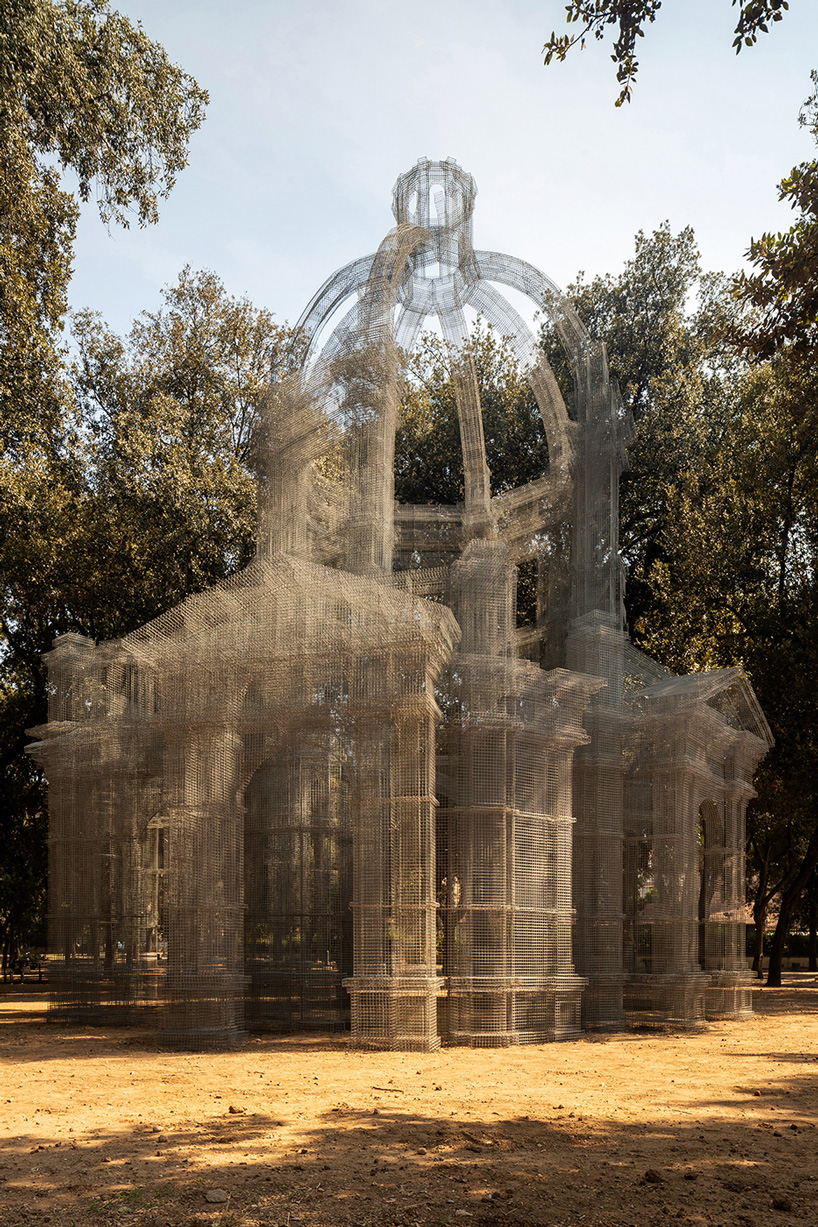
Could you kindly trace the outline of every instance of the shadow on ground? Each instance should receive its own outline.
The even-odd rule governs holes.
[[[741,1068],[754,1053],[736,1052],[727,1095],[706,1100],[682,1094],[673,1113],[645,1112],[632,1123],[607,1119],[603,1109],[584,1115],[557,1104],[547,1117],[508,1116],[478,1123],[455,1111],[414,1111],[395,1102],[365,1110],[338,1102],[302,1127],[295,1110],[282,1117],[219,1105],[208,1119],[181,1120],[177,1126],[112,1127],[101,1113],[94,1128],[71,1140],[44,1121],[20,1131],[0,1156],[0,1223],[5,1227],[40,1225],[167,1227],[418,1227],[650,1227],[666,1221],[722,1227],[767,1227],[770,1222],[810,1224],[818,1196],[815,1119],[818,1111],[818,1055],[794,1049],[761,1054],[773,1063],[763,1082],[744,1082]],[[153,1040],[142,1032],[101,1032],[52,1027],[54,1056],[69,1061],[75,1048],[89,1059],[123,1057],[133,1064],[157,1059]],[[15,1016],[0,1035],[0,1056],[24,1062],[30,1025],[45,1026],[30,996],[13,1001],[4,993],[0,1000]],[[761,1018],[814,1012],[818,989],[812,976],[807,983],[756,993]],[[305,1055],[346,1052],[346,1041],[336,1036],[261,1040],[250,1044],[246,1053]],[[604,1054],[597,1044],[578,1044],[577,1064],[595,1067]]]

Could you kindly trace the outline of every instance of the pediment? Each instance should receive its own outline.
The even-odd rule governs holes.
[[[753,735],[770,747],[775,741],[751,684],[740,667],[731,667],[690,674],[682,677],[672,676],[653,683],[642,690],[638,697],[651,701],[677,699],[681,705],[705,703],[716,711],[731,728]]]

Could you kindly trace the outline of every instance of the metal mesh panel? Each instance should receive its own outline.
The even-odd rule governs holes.
[[[152,1018],[165,1044],[205,1048],[237,1043],[246,1029],[349,1029],[357,1046],[431,1050],[442,1041],[497,1046],[550,1040],[646,1020],[696,1025],[706,1016],[741,1016],[750,1006],[742,955],[743,825],[752,772],[771,737],[751,689],[737,669],[676,678],[632,648],[624,630],[622,565],[618,549],[618,482],[633,429],[608,374],[604,345],[591,339],[554,283],[520,259],[472,248],[475,183],[455,162],[420,160],[394,187],[394,226],[377,250],[333,274],[301,317],[309,351],[299,376],[276,383],[261,406],[255,444],[259,510],[258,556],[248,568],[112,645],[63,635],[49,656],[50,718],[33,749],[49,778],[51,971],[54,1014],[95,1022]],[[459,506],[395,506],[393,466],[400,401],[400,347],[411,348],[427,319],[436,320],[449,347],[463,456],[464,500]],[[548,446],[548,470],[520,489],[492,495],[476,369],[469,347],[467,307],[507,336],[538,403]],[[502,295],[503,285],[529,296],[563,346],[573,378],[572,415],[530,329]],[[515,630],[516,563],[537,570],[537,623]]]
[[[335,745],[318,743],[280,752],[256,771],[245,792],[244,848],[245,852],[245,971],[248,977],[246,1015],[248,1027],[283,1031],[344,1028],[346,1010],[341,978],[351,970],[351,941],[349,904],[352,855],[347,761]]]
[[[660,680],[636,676],[630,705],[635,714],[631,738],[632,759],[625,783],[625,908],[626,1009],[635,1016],[691,1026],[700,1025],[705,1017],[741,1017],[749,1012],[749,981],[744,954],[744,811],[752,790],[749,779],[767,738],[750,690],[742,685],[738,670],[722,670],[681,679],[668,676]],[[710,701],[739,685],[752,718],[742,730],[727,722]]]

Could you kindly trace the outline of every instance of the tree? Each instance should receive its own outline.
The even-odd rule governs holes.
[[[78,208],[69,184],[73,174],[79,199],[95,198],[103,221],[151,223],[186,162],[189,138],[202,122],[207,96],[194,80],[170,62],[162,48],[102,0],[10,0],[0,7],[0,636],[0,838],[3,854],[0,876],[0,943],[6,953],[34,925],[43,894],[45,816],[40,776],[22,754],[26,727],[43,719],[45,688],[40,656],[55,632],[69,627],[83,573],[90,502],[84,476],[85,445],[65,366],[63,330]]]
[[[702,465],[707,430],[723,411],[736,375],[734,358],[715,343],[727,292],[724,278],[702,275],[694,233],[689,227],[674,235],[666,222],[651,234],[637,233],[634,254],[618,276],[608,275],[586,282],[581,274],[566,293],[591,334],[606,340],[610,369],[638,429],[620,489],[620,544],[628,569],[626,597],[630,634],[641,643],[656,617],[655,583],[665,564],[665,532],[673,491]],[[542,340],[568,400],[572,393],[564,359],[552,337],[544,332]],[[687,303],[698,294],[697,313],[690,316]],[[675,666],[684,671],[692,662],[679,659]],[[658,642],[654,648],[661,653],[666,649]]]
[[[818,533],[818,370],[811,354],[789,345],[770,359],[748,363],[731,339],[753,323],[752,305],[734,295],[724,276],[701,275],[692,231],[673,236],[665,225],[651,235],[637,234],[635,254],[619,276],[577,281],[568,294],[592,333],[606,339],[610,365],[638,427],[621,487],[621,543],[628,566],[627,609],[632,640],[678,673],[742,663],[747,670],[776,736],[776,746],[757,774],[759,795],[748,811],[748,853],[758,934],[762,932],[768,907],[777,897],[779,918],[771,963],[772,983],[778,974],[789,922],[818,850],[813,839],[818,815],[814,782],[818,768],[818,708],[812,683],[818,664],[815,618]],[[699,300],[692,313],[687,306],[695,291]]]
[[[0,9],[0,340],[0,439],[6,453],[25,440],[28,432],[51,424],[60,402],[60,332],[65,312],[77,208],[56,167],[75,173],[79,197],[86,201],[95,190],[101,219],[126,225],[132,213],[142,225],[158,219],[158,199],[167,196],[186,161],[189,138],[202,122],[207,95],[194,80],[169,61],[162,48],[120,14],[109,11],[106,0],[12,0]]]
[[[786,501],[777,556],[779,583],[777,607],[791,624],[786,629],[796,661],[795,694],[804,686],[804,669],[815,670],[816,543],[814,519],[818,492],[812,460],[818,440],[816,429],[816,383],[815,344],[818,333],[818,160],[800,164],[779,184],[779,196],[800,212],[795,224],[785,233],[766,234],[751,243],[748,255],[756,271],[738,276],[733,292],[753,313],[732,327],[729,334],[736,347],[757,363],[767,363],[773,378],[783,378],[782,396],[789,409],[789,420],[784,425],[785,437],[796,447],[785,476]],[[793,840],[791,823],[786,824],[786,856],[781,865],[781,903],[770,955],[769,984],[780,984],[781,964],[788,929],[804,889],[814,880],[818,861],[818,802],[813,781],[816,767],[816,717],[812,693],[805,695],[799,721],[793,721],[788,730],[797,749],[793,770],[803,778],[803,788],[787,801],[799,812],[798,837]],[[813,93],[798,118],[818,142],[818,74],[812,73]],[[798,496],[801,473],[808,473],[806,497],[812,516],[799,515]],[[790,554],[798,567],[798,606],[789,593],[794,568],[784,566]],[[790,694],[779,675],[777,693]],[[766,856],[757,870],[762,879],[766,865]]]
[[[202,590],[251,559],[255,541],[255,486],[249,466],[257,406],[275,372],[284,374],[300,353],[295,333],[274,323],[271,313],[228,295],[215,273],[183,270],[176,285],[165,290],[161,310],[140,316],[126,341],[114,336],[94,313],[83,312],[74,319],[79,355],[74,370],[74,388],[81,416],[91,430],[88,461],[91,490],[89,513],[99,542],[96,567],[87,577],[76,601],[88,598],[86,624],[94,638],[121,635],[195,591]]]
[[[77,211],[70,197],[59,189],[57,173],[49,169],[38,172],[21,141],[8,132],[4,143],[0,137],[0,444],[2,459],[25,459],[26,447],[43,440],[59,425],[63,396],[59,334],[67,306],[66,292],[71,270],[71,259]]]
[[[747,370],[718,416],[705,422],[700,463],[687,469],[669,495],[660,540],[661,553],[647,590],[648,608],[641,640],[670,667],[696,668],[742,663],[750,676],[777,742],[757,776],[758,797],[748,811],[750,865],[756,880],[756,925],[761,932],[767,905],[778,895],[778,921],[771,952],[769,984],[780,983],[780,963],[794,908],[818,860],[818,701],[812,680],[818,667],[818,634],[816,628],[818,532],[818,366],[788,350],[766,364]]]
[[[80,198],[88,200],[94,187],[101,218],[126,224],[132,210],[141,224],[158,220],[157,200],[170,194],[179,171],[186,165],[189,138],[202,122],[207,95],[192,78],[170,62],[162,48],[120,14],[110,11],[107,0],[10,0],[0,12],[0,36],[4,50],[0,62],[0,111],[5,153],[16,165],[24,158],[37,174],[45,174],[43,158],[55,158],[63,169],[70,168],[76,173]]]
[[[160,310],[142,315],[125,341],[115,336],[92,311],[75,316],[76,362],[65,374],[67,407],[60,432],[54,432],[47,462],[29,464],[8,475],[5,490],[9,513],[0,530],[0,566],[5,653],[0,663],[0,808],[6,869],[0,879],[0,943],[6,926],[8,945],[15,943],[42,899],[47,818],[41,776],[24,753],[26,729],[46,719],[46,675],[42,657],[57,636],[71,630],[99,640],[121,636],[245,564],[252,555],[255,533],[255,484],[248,467],[257,407],[273,371],[285,373],[300,355],[297,335],[245,300],[229,296],[215,274],[184,269],[176,285],[165,290]]]
[[[765,233],[760,239],[752,241],[747,255],[757,271],[751,274],[742,273],[736,280],[736,292],[756,310],[752,326],[736,329],[733,340],[754,358],[767,358],[787,344],[804,351],[814,348],[818,331],[818,160],[796,166],[779,185],[779,198],[799,211],[798,219],[788,231],[776,234]],[[818,73],[812,72],[813,91],[799,117],[800,126],[807,127],[818,143]]]
[[[566,20],[569,25],[582,24],[581,30],[574,34],[557,35],[554,31],[543,48],[545,65],[555,61],[564,61],[569,51],[577,45],[584,49],[586,38],[592,34],[596,40],[603,40],[608,32],[607,27],[615,25],[618,33],[613,44],[612,59],[617,66],[617,80],[622,88],[615,105],[620,106],[630,99],[638,71],[638,62],[635,57],[636,41],[644,36],[645,26],[654,22],[663,0],[571,0],[566,6]],[[769,24],[782,20],[784,11],[789,7],[788,0],[730,0],[734,7],[738,3],[739,11],[733,44],[738,54],[744,46],[752,46],[757,40],[759,32],[768,33]]]
[[[440,338],[430,332],[408,359],[402,399],[402,412],[395,443],[395,492],[398,502],[421,504],[456,504],[464,499],[463,459],[452,369],[460,357]],[[469,341],[479,388],[486,453],[493,494],[502,493],[540,477],[548,466],[548,447],[536,400],[518,365],[510,345],[481,320],[476,321]],[[527,624],[536,619],[536,564],[531,560],[520,563],[517,599],[518,623]]]
[[[395,489],[398,502],[455,504],[464,498],[464,474],[452,366],[457,357],[440,337],[427,333],[407,362],[402,407],[402,416],[395,440]],[[541,476],[548,464],[547,444],[534,395],[525,380],[509,345],[480,319],[472,331],[470,345],[480,393],[487,461],[491,476],[492,494],[498,494]]]

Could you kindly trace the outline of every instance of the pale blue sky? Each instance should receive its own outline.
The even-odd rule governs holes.
[[[543,68],[541,48],[552,28],[562,29],[565,0],[417,0],[411,5],[377,0],[113,0],[211,93],[208,117],[191,144],[190,159],[155,228],[106,231],[90,207],[80,223],[71,306],[96,308],[121,333],[140,310],[157,308],[160,290],[186,264],[216,271],[229,288],[293,322],[314,291],[335,268],[375,248],[392,223],[390,205],[393,180],[420,157],[455,158],[476,178],[475,245],[520,255],[565,286],[581,268],[590,274],[618,271],[633,249],[633,234],[669,220],[674,229],[693,224],[707,269],[737,270],[751,236],[790,225],[791,213],[777,202],[776,185],[795,163],[813,156],[813,143],[796,119],[810,88],[809,69],[818,66],[818,0],[793,0],[785,20],[738,57],[730,50],[735,13],[728,0],[667,0],[640,47],[641,69],[632,105],[615,110],[616,83],[607,45],[593,44],[564,64]]]

